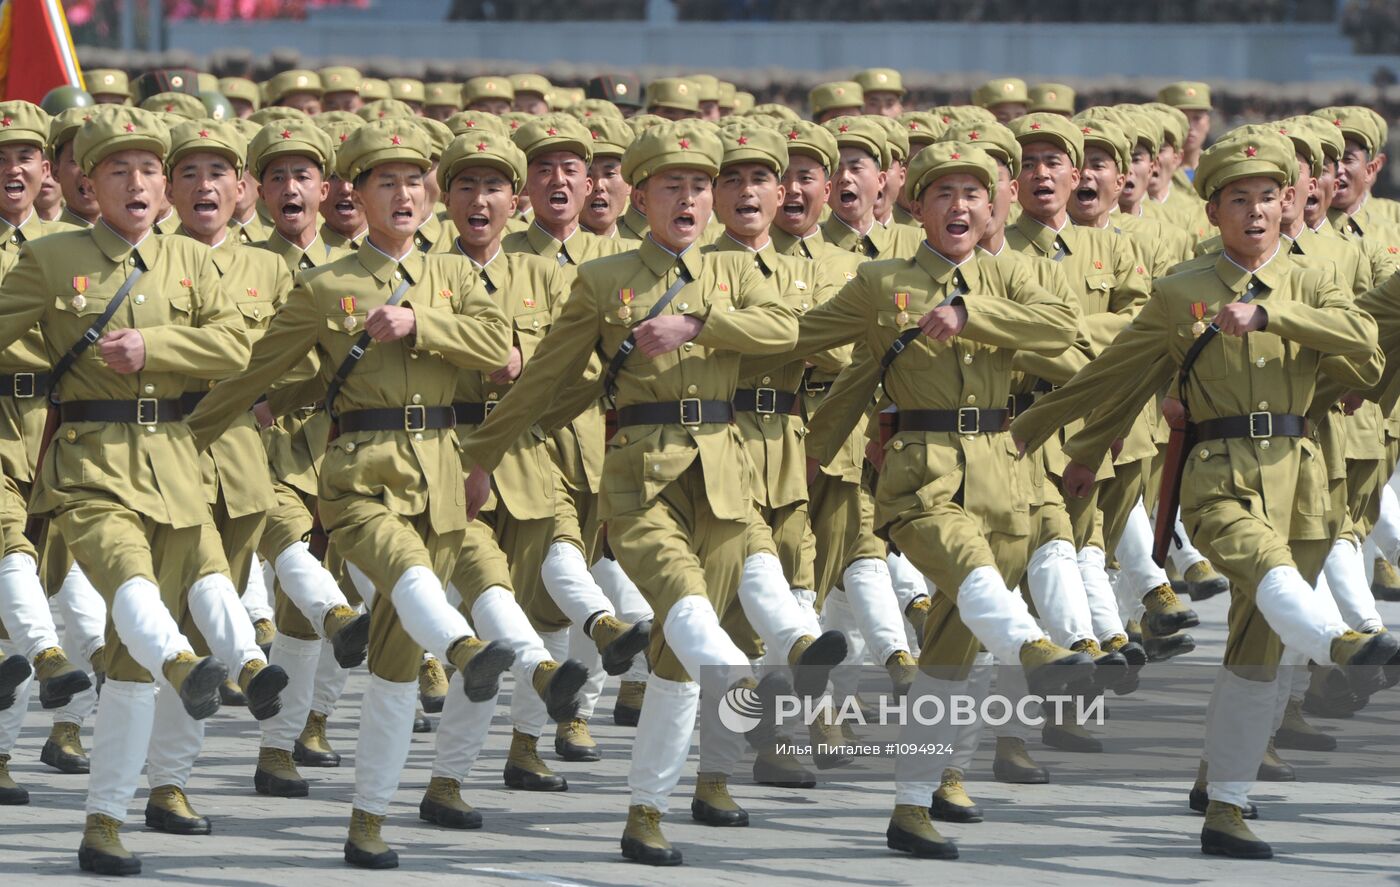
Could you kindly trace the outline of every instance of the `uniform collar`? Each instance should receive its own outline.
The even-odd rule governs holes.
[[[980,272],[976,250],[960,264],[955,265],[950,259],[934,249],[924,240],[914,255],[914,262],[937,283],[941,286],[951,288],[955,271],[960,274],[969,292],[978,291],[980,283]]]
[[[645,216],[629,204],[627,209],[618,223],[619,230],[624,228],[628,230],[637,238],[644,238],[649,230],[649,224]]]
[[[1244,292],[1252,278],[1257,279],[1270,290],[1275,290],[1288,271],[1289,263],[1284,245],[1282,241],[1272,257],[1260,268],[1252,272],[1235,263],[1223,250],[1219,255],[1215,264],[1216,275],[1234,293],[1238,295]]]
[[[443,234],[443,223],[436,213],[430,213],[414,234],[415,245],[421,250],[425,251],[430,248],[440,240]]]
[[[552,259],[562,252],[572,264],[579,264],[568,248],[568,243],[580,234],[581,226],[576,225],[572,233],[561,242],[542,228],[535,219],[525,231],[526,238],[535,254]]]
[[[292,264],[299,264],[303,257],[316,266],[329,257],[330,248],[322,239],[318,231],[315,237],[305,250],[285,239],[279,230],[273,229],[266,242],[267,246],[278,254],[295,260]],[[318,243],[322,249],[317,249]]]
[[[483,264],[479,264],[464,252],[459,241],[454,241],[454,249],[461,255],[468,258],[474,268],[478,273],[490,286],[493,291],[499,290],[505,285],[509,262],[503,249],[499,246],[494,254]]]
[[[22,241],[26,241],[35,235],[38,226],[34,224],[38,218],[37,212],[31,207],[27,217],[18,225],[13,225],[0,218],[0,240],[7,239],[18,229]]]
[[[695,242],[678,256],[662,245],[649,235],[642,240],[639,252],[643,262],[656,276],[664,278],[676,265],[678,261],[687,269],[692,280],[698,279],[700,267],[700,250]]]
[[[739,252],[746,252],[752,256],[756,266],[766,277],[772,274],[776,261],[774,257],[778,254],[772,237],[761,247],[757,249],[751,248],[739,242],[726,231],[723,235],[714,242],[713,246],[716,251]]]
[[[65,207],[60,217],[59,221],[82,228],[88,228],[92,226],[92,223],[77,214],[67,207]]]
[[[134,245],[128,242],[100,218],[91,230],[94,241],[106,256],[114,262],[125,262],[134,251],[146,269],[152,268],[159,255],[159,247],[160,239],[154,235],[154,230],[148,231],[139,244]]]
[[[368,271],[382,284],[389,284],[394,278],[394,271],[402,269],[411,283],[416,283],[422,279],[426,261],[424,254],[416,249],[411,249],[407,255],[401,259],[390,256],[378,248],[366,237],[362,242],[356,254],[362,266]]]
[[[224,236],[220,242],[209,247],[213,261],[221,276],[226,275],[231,266],[235,247],[238,243],[237,234],[234,230],[226,228]],[[182,223],[175,231],[175,235],[187,238],[202,245],[203,242],[194,237]]]
[[[1064,246],[1067,254],[1072,252],[1072,245],[1071,241],[1073,226],[1067,223],[1058,231],[1038,222],[1023,212],[1011,226],[1019,232],[1041,253],[1046,256],[1054,256],[1058,250],[1056,246],[1057,241]]]
[[[790,234],[778,226],[772,225],[769,233],[776,251],[785,255],[795,255],[814,259],[825,242],[820,225],[811,234],[801,237]]]

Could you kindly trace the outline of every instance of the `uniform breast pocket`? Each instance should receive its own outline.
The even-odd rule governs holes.
[[[1086,292],[1099,295],[1106,300],[1109,294],[1114,288],[1117,280],[1113,274],[1105,272],[1096,272],[1086,275]]]
[[[250,329],[263,329],[269,324],[276,311],[271,300],[245,300],[238,303],[238,308],[244,319],[246,326]]]
[[[1191,368],[1191,375],[1199,379],[1208,380],[1220,380],[1226,377],[1228,369],[1226,350],[1229,346],[1229,342],[1219,341],[1211,341],[1204,346]],[[1188,353],[1194,346],[1198,338],[1193,323],[1179,323],[1176,332],[1181,341],[1184,353]],[[1216,335],[1214,340],[1221,340],[1222,336]]]
[[[169,322],[174,325],[192,326],[194,322],[194,303],[191,295],[186,293],[178,296],[172,296],[169,300]]]

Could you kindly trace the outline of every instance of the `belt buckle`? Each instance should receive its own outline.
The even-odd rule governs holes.
[[[963,407],[958,410],[957,425],[959,434],[975,434],[980,432],[980,407]]]
[[[426,430],[427,418],[426,407],[422,405],[409,405],[404,407],[404,430],[408,432],[420,432]]]
[[[1258,411],[1249,414],[1249,438],[1254,439],[1262,439],[1274,436],[1273,427],[1273,416],[1270,412]]]
[[[1008,419],[1016,418],[1017,412],[1017,395],[1012,394],[1008,396],[1007,401],[1006,408],[1008,415]]]
[[[776,399],[777,391],[773,388],[757,388],[755,391],[755,412],[759,414],[774,414],[777,412],[776,405]]]
[[[500,401],[486,401],[483,405],[483,418],[489,417],[495,408],[499,405]]]
[[[686,398],[679,401],[680,424],[686,426],[699,426],[701,422],[701,400],[697,398]]]
[[[821,382],[813,382],[809,380],[804,380],[803,387],[806,394],[813,395],[824,392],[829,389],[831,383]]]
[[[155,398],[141,398],[136,401],[136,424],[146,426],[152,426],[158,424],[158,405],[159,401]]]
[[[13,397],[19,399],[33,398],[36,393],[36,377],[34,373],[17,373],[13,375]]]

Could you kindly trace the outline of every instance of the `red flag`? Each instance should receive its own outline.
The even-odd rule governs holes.
[[[38,103],[49,90],[61,85],[84,86],[62,5],[61,0],[4,0],[0,10],[0,93],[6,101],[20,99]]]

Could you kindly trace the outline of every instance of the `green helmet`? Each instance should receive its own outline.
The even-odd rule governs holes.
[[[201,91],[198,95],[205,107],[210,118],[216,120],[227,120],[238,117],[231,103],[222,93],[214,91]]]
[[[63,111],[73,108],[87,107],[95,105],[95,101],[89,93],[84,90],[74,86],[65,84],[54,88],[45,95],[39,104],[42,109],[51,116],[56,116]]]

